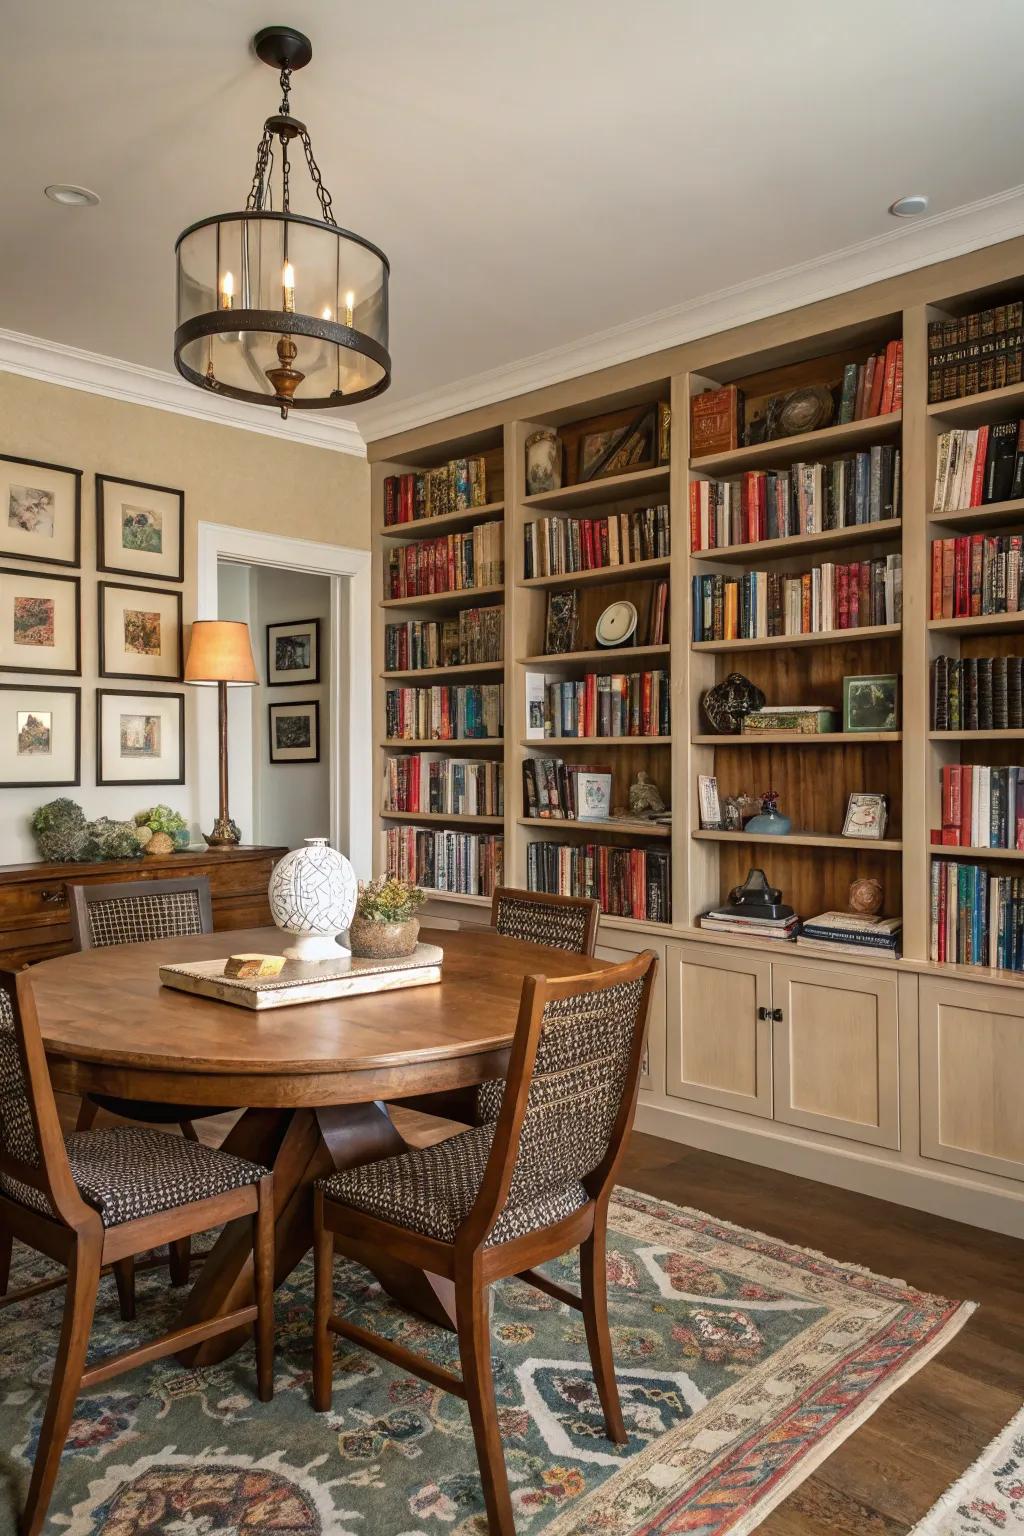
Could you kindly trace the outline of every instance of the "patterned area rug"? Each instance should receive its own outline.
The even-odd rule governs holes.
[[[1024,1532],[1024,1411],[1023,1407],[969,1469],[946,1493],[914,1529],[910,1536],[1004,1536]]]
[[[527,1536],[736,1536],[749,1531],[843,1439],[962,1326],[971,1309],[675,1206],[621,1189],[612,1207],[608,1264],[613,1342],[630,1441],[620,1450],[605,1439],[580,1316],[517,1280],[497,1287],[492,1310],[498,1404],[519,1532]],[[79,1401],[47,1528],[58,1536],[479,1536],[487,1529],[465,1404],[339,1341],[332,1413],[318,1417],[309,1409],[311,1271],[305,1263],[278,1294],[279,1344],[275,1401],[263,1407],[254,1399],[251,1351],[203,1373],[165,1362],[91,1391]],[[13,1502],[23,1494],[50,1372],[63,1297],[57,1290],[0,1314],[0,1533],[14,1530]],[[457,1365],[455,1339],[388,1304],[366,1271],[339,1262],[336,1286],[354,1320],[385,1331],[447,1365]],[[120,1325],[111,1282],[104,1282],[94,1339],[98,1351],[141,1339],[181,1304],[161,1269],[140,1275],[139,1320]],[[18,1281],[43,1274],[46,1263],[15,1249]],[[550,1266],[558,1280],[574,1282],[575,1259]]]

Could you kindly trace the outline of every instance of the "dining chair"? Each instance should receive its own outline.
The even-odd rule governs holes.
[[[73,948],[82,950],[213,932],[211,891],[207,876],[189,878],[145,880],[88,885],[70,883],[67,887],[71,917]],[[121,1118],[152,1125],[179,1126],[182,1135],[193,1141],[198,1139],[193,1121],[223,1113],[222,1109],[133,1100],[92,1092],[83,1098],[77,1124],[79,1132],[92,1129],[100,1110]],[[171,1250],[168,1261],[172,1285],[188,1284],[192,1245],[186,1239]],[[122,1292],[122,1316],[127,1322],[134,1314],[134,1275],[127,1270]]]
[[[486,1086],[480,1124],[431,1146],[338,1172],[318,1185],[315,1196],[314,1408],[326,1412],[332,1402],[332,1334],[338,1334],[467,1402],[476,1446],[491,1536],[515,1536],[512,1508],[494,1396],[487,1292],[493,1281],[513,1275],[582,1312],[593,1373],[609,1440],[626,1443],[608,1326],[605,1254],[608,1204],[634,1115],[656,957],[650,950],[630,961],[591,975],[556,980],[525,977],[507,1077]],[[336,1251],[358,1261],[375,1250],[454,1282],[461,1376],[390,1340],[372,1333],[333,1312],[333,1260]],[[567,1290],[534,1267],[579,1246],[581,1294]]]
[[[30,972],[20,973],[13,994],[0,990],[0,1307],[7,1306],[43,1288],[37,1285],[11,1295],[8,1290],[13,1239],[18,1239],[67,1268],[66,1295],[60,1339],[21,1526],[21,1536],[36,1536],[43,1528],[75,1402],[81,1390],[250,1323],[255,1333],[258,1396],[265,1403],[273,1397],[273,1315],[274,1219],[273,1176],[264,1167],[150,1127],[126,1126],[62,1135],[31,988]],[[251,1215],[256,1304],[173,1331],[87,1366],[87,1353],[101,1272],[111,1265],[116,1277],[123,1264],[156,1244],[187,1237]]]

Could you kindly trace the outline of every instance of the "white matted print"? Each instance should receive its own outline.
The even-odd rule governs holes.
[[[53,687],[0,683],[0,788],[35,788],[39,786],[77,786],[80,782],[80,722],[81,690],[77,687]]]
[[[30,560],[39,563],[58,564],[76,567],[80,564],[81,503],[81,471],[57,465],[0,455],[0,557]]]
[[[125,784],[183,784],[185,780],[184,735],[184,695],[179,693],[136,693],[125,690],[98,689],[96,729],[96,785]]]
[[[184,577],[184,491],[96,474],[97,569],[152,579],[181,582]]]
[[[320,761],[319,704],[315,701],[302,701],[294,703],[271,703],[268,708],[269,734],[269,755],[271,763],[315,763]]]
[[[320,683],[320,622],[318,618],[305,621],[284,622],[267,625],[267,685],[273,687]]]
[[[138,587],[126,584],[98,582],[99,670],[101,676],[160,681],[181,681],[183,674],[182,632],[182,598],[180,592]]]
[[[0,672],[46,672],[75,675],[80,672],[80,578],[39,573],[0,567]]]

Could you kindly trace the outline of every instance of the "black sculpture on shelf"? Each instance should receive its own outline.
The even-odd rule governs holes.
[[[705,715],[713,731],[720,734],[739,734],[744,716],[766,706],[766,694],[742,674],[730,673],[724,680],[707,691],[702,700]]]

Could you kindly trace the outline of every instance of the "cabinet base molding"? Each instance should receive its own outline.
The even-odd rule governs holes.
[[[935,1168],[902,1162],[848,1148],[803,1141],[776,1124],[740,1125],[694,1107],[683,1109],[641,1101],[637,1109],[635,1129],[687,1146],[769,1168],[1017,1238],[1024,1238],[1024,1190],[1003,1189]],[[685,1204],[685,1189],[678,1196]]]

